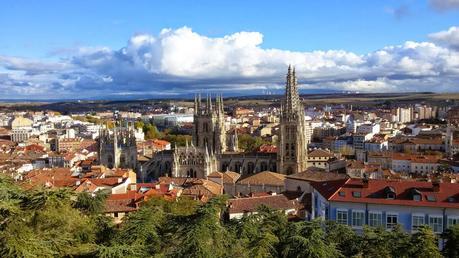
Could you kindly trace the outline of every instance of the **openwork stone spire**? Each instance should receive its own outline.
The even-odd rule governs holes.
[[[304,109],[303,105],[299,97],[297,79],[296,81],[295,69],[289,66],[286,78],[286,82],[285,97],[281,103],[280,114],[280,124],[278,148],[277,154],[278,166],[278,172],[289,174],[303,172],[307,167],[307,148]]]
[[[286,85],[285,98],[282,104],[282,109],[281,120],[288,120],[297,119],[300,111],[299,112],[300,107],[302,109],[298,91],[296,75],[295,74],[295,68],[293,68],[289,65],[287,74],[286,79]]]

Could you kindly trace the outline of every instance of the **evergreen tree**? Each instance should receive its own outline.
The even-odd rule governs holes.
[[[293,257],[297,258],[304,257],[320,258],[325,257],[340,257],[341,253],[337,249],[335,244],[326,241],[326,236],[320,222],[316,220],[311,222],[301,222],[289,224],[286,237],[283,241],[282,257]]]
[[[438,240],[435,234],[430,227],[426,226],[421,226],[416,233],[412,235],[411,248],[411,257],[427,258],[431,258],[442,257],[438,247]]]
[[[350,257],[358,255],[361,249],[360,245],[361,241],[360,237],[357,235],[353,229],[346,225],[339,224],[333,221],[328,221],[325,226],[326,238],[327,242],[331,244],[335,244],[337,249],[346,257]]]
[[[444,238],[446,242],[443,252],[444,256],[451,258],[455,258],[459,257],[459,224],[456,224],[448,229],[445,233],[443,237]]]

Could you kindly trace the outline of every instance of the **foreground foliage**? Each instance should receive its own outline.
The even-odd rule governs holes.
[[[0,257],[194,257],[442,257],[458,257],[459,227],[454,227],[444,235],[448,239],[442,255],[438,249],[436,236],[429,227],[421,228],[416,234],[410,235],[405,233],[399,228],[389,231],[379,228],[365,228],[363,234],[358,235],[349,227],[329,222],[316,221],[289,222],[284,214],[260,206],[258,213],[235,220],[228,221],[221,219],[226,201],[224,197],[216,198],[203,205],[188,199],[180,199],[176,203],[158,199],[152,199],[142,206],[138,212],[130,213],[120,225],[114,225],[110,218],[102,214],[103,206],[107,194],[101,193],[94,196],[86,193],[76,194],[67,190],[53,190],[45,189],[30,191],[24,191],[16,186],[8,178],[0,177]]]

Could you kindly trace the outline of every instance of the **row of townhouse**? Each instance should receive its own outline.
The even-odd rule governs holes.
[[[451,183],[408,181],[403,181],[356,179],[352,178],[332,181],[311,183],[312,187],[312,218],[321,218],[350,226],[360,233],[365,225],[390,229],[399,224],[407,232],[416,232],[421,225],[429,225],[435,233],[441,234],[449,227],[459,223],[459,184]]]
[[[398,152],[413,152],[411,153],[426,151],[441,151],[441,152],[445,151],[445,145],[443,140],[440,136],[435,138],[395,138],[389,139],[388,146],[389,151]]]
[[[421,175],[425,175],[436,171],[439,165],[440,158],[435,155],[418,155],[410,154],[394,153],[392,156],[392,164],[391,169],[395,172],[409,174]]]

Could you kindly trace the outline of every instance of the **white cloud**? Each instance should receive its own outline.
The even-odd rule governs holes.
[[[440,43],[440,44],[444,44],[452,48],[458,49],[459,51],[459,27],[453,27],[455,26],[451,27],[446,31],[442,31],[435,33],[430,34],[429,37],[433,40]]]
[[[430,5],[435,9],[439,11],[445,11],[453,9],[459,9],[459,0],[429,0]]]
[[[163,29],[157,36],[142,34],[132,36],[121,50],[115,50],[105,47],[86,47],[78,48],[73,56],[47,62],[6,56],[0,56],[0,71],[5,70],[9,77],[0,77],[0,89],[8,88],[7,94],[34,97],[49,97],[48,91],[53,91],[59,96],[72,96],[83,91],[87,97],[119,94],[132,95],[189,93],[208,89],[212,91],[241,91],[257,93],[262,90],[275,89],[282,85],[288,63],[295,66],[301,83],[310,88],[326,88],[342,90],[371,91],[395,91],[442,90],[459,91],[459,85],[455,84],[459,76],[459,53],[455,49],[457,41],[457,28],[453,27],[448,30],[429,35],[434,42],[416,42],[408,41],[400,45],[385,47],[377,51],[362,55],[342,50],[335,50],[304,52],[262,48],[263,36],[260,32],[240,32],[222,37],[213,38],[198,34],[187,27],[176,29]]]

